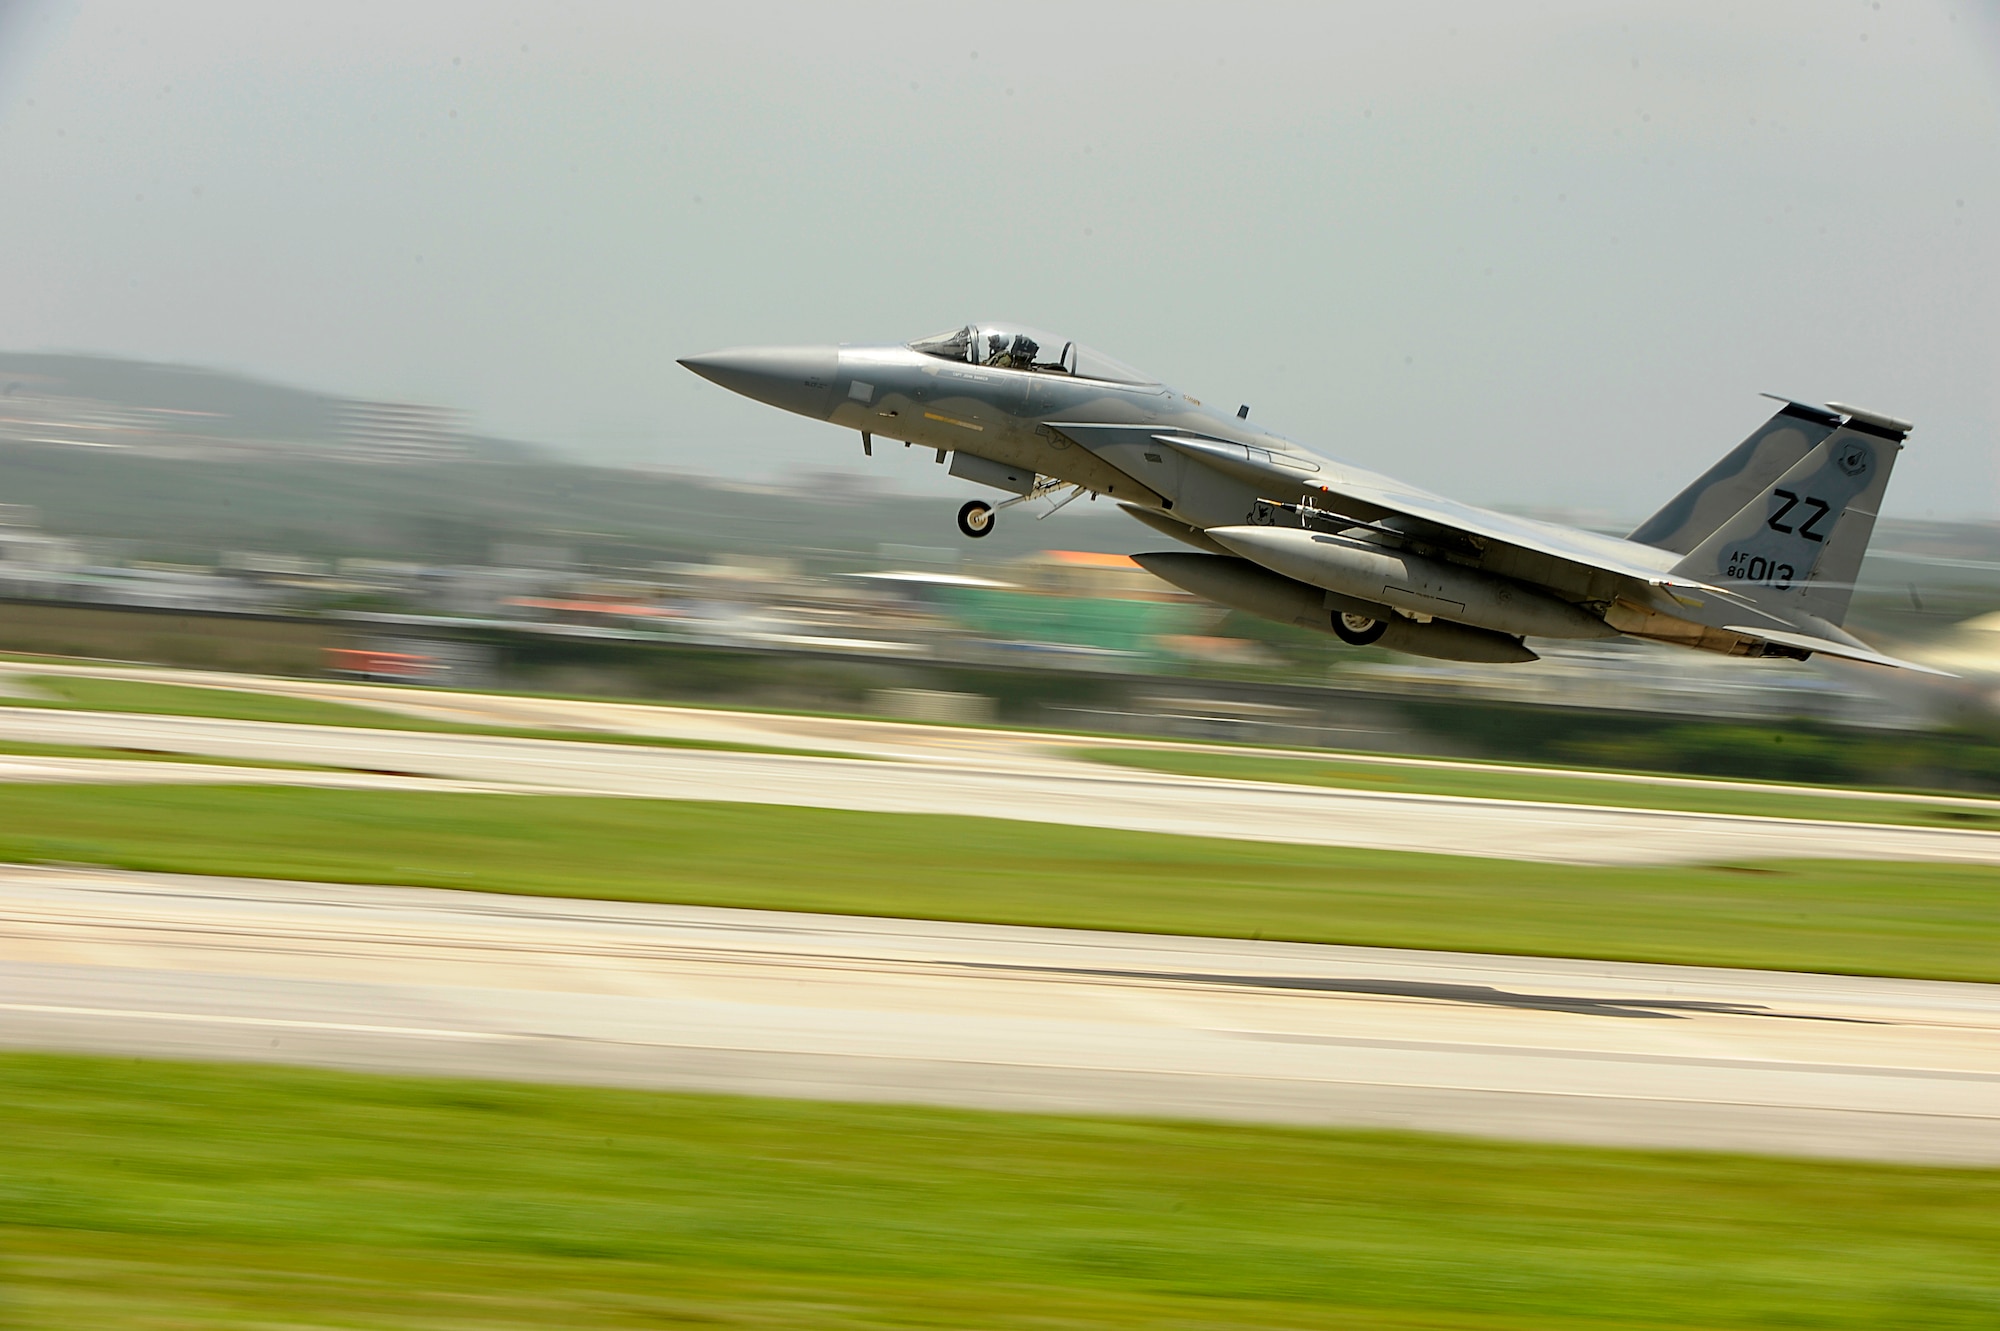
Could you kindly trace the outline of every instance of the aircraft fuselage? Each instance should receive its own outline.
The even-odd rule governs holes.
[[[762,402],[859,432],[866,444],[896,440],[952,459],[953,475],[1015,495],[998,506],[975,500],[960,510],[960,530],[974,538],[990,531],[996,510],[1065,485],[1118,501],[1130,515],[1206,554],[1135,555],[1166,580],[1239,609],[1336,633],[1346,641],[1456,659],[1533,660],[1520,639],[1637,636],[1732,654],[1803,657],[1814,650],[1882,661],[1837,626],[1848,594],[1829,582],[1811,585],[1836,524],[1844,523],[1838,567],[1851,579],[1906,424],[1870,413],[1792,403],[1635,534],[1669,533],[1657,545],[1480,509],[1315,452],[1236,413],[1220,410],[1075,344],[1011,326],[971,325],[908,345],[754,348],[688,358],[681,363],[714,382]],[[1746,506],[1769,504],[1768,531]]]

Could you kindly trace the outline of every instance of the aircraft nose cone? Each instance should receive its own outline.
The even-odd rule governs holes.
[[[681,365],[716,384],[761,402],[816,419],[826,419],[832,409],[840,356],[836,346],[817,347],[766,347],[734,349],[679,359]]]

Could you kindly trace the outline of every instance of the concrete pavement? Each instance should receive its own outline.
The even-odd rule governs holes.
[[[0,867],[0,1044],[168,1057],[272,1061],[372,1070],[1000,1108],[1411,1128],[1538,1140],[2000,1166],[2000,986],[1149,936],[104,871]]]
[[[218,775],[197,765],[0,756],[0,780],[178,782],[224,779],[252,784],[422,786],[422,778],[531,792],[736,801],[878,812],[958,814],[1158,833],[1568,863],[1621,864],[1711,863],[1784,858],[1828,858],[2000,864],[2000,832],[1545,803],[1201,778],[1053,759],[1025,751],[1002,754],[919,753],[882,761],[179,717],[0,708],[0,738],[302,762],[356,770],[356,774],[251,768]]]

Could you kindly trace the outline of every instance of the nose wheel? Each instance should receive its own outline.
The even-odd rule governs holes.
[[[972,538],[982,538],[993,530],[996,520],[994,507],[982,500],[969,501],[960,508],[957,517],[958,529],[966,536]]]

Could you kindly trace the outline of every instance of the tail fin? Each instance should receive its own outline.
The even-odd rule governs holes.
[[[1677,575],[1732,588],[1779,614],[1812,616],[1837,626],[1843,621],[1896,457],[1910,428],[1909,423],[1833,403],[1848,419],[1697,546],[1673,571]]]
[[[1626,539],[1686,555],[1827,437],[1840,422],[1840,417],[1820,407],[1788,401],[1774,416],[1639,527]]]

